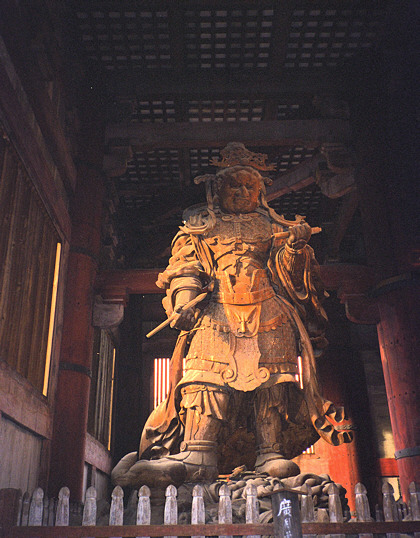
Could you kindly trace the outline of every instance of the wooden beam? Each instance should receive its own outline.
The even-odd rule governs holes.
[[[198,71],[192,70],[181,72],[169,68],[163,77],[162,71],[150,71],[138,73],[118,69],[118,74],[108,73],[103,83],[107,92],[122,100],[128,100],[136,97],[144,99],[153,98],[175,98],[180,97],[184,100],[202,98],[232,99],[237,98],[266,98],[291,99],[295,100],[311,98],[315,95],[339,95],[343,94],[342,72],[336,68],[312,70],[314,69],[303,70],[288,69],[279,76],[278,72],[272,75],[264,70],[259,75],[257,70],[242,71],[238,73],[226,73],[222,71],[212,70],[208,77],[203,76],[203,70]]]
[[[0,392],[0,405],[1,413],[8,416],[18,424],[45,439],[51,439],[52,433],[52,423],[53,415],[51,407],[47,402],[45,398],[41,398],[40,392],[28,381],[10,367],[5,361],[1,361],[0,374],[0,385],[2,389]]]
[[[125,123],[108,125],[105,137],[108,144],[112,147],[114,141],[124,140],[126,144],[132,146],[139,151],[149,151],[153,149],[160,149],[214,147],[221,147],[232,141],[238,141],[255,146],[303,146],[318,147],[324,142],[347,142],[350,138],[350,126],[347,120],[324,119],[322,120],[295,120],[248,122],[235,122],[177,123],[157,124]]]
[[[277,120],[277,116],[278,100],[274,98],[267,98],[264,105],[264,114],[263,119],[266,121],[273,121]]]
[[[156,284],[158,274],[164,270],[158,268],[154,269],[138,269],[116,270],[107,270],[98,274],[95,284],[95,290],[101,295],[104,302],[123,303],[127,296],[133,294],[164,293]],[[321,273],[321,277],[327,289],[332,289],[339,290],[340,294],[364,294],[371,288],[373,283],[371,271],[368,267],[354,264],[332,264],[320,266]]]
[[[85,450],[85,461],[96,468],[109,475],[112,469],[112,459],[111,455],[107,449],[97,440],[91,435],[87,433],[86,443]]]
[[[275,199],[289,192],[299,190],[311,184],[315,181],[315,170],[320,161],[325,160],[325,158],[321,155],[317,155],[307,160],[298,165],[288,172],[284,173],[275,180],[271,186],[267,187],[267,200],[270,201]]]
[[[168,22],[170,37],[171,55],[173,64],[176,70],[180,72],[184,72],[185,66],[185,54],[184,33],[179,30],[183,27],[183,14],[178,5],[170,4],[168,7]]]
[[[394,477],[399,475],[397,461],[395,458],[380,458],[378,460],[379,472],[381,477]]]
[[[373,275],[370,267],[354,264],[337,264],[327,264],[320,266],[321,279],[328,290],[336,290],[341,303],[345,305],[346,316],[350,321],[360,324],[375,324],[379,322],[379,317],[378,304],[376,299],[369,296],[368,292],[372,289],[373,283]]]
[[[181,185],[183,186],[187,186],[191,184],[191,170],[190,153],[187,148],[182,148],[184,149],[179,150],[178,155],[179,170]]]
[[[349,320],[355,323],[366,324],[375,324],[379,320],[376,300],[367,296],[367,292],[372,288],[372,274],[368,267],[350,264],[332,264],[320,266],[321,277],[327,289],[336,290],[340,300],[345,306],[346,314]],[[156,286],[156,280],[162,269],[134,270],[128,270],[104,271],[98,275],[95,285],[96,292],[100,294],[104,303],[118,304],[126,306],[130,294],[164,293],[161,289]]]
[[[163,291],[156,286],[157,275],[164,269],[151,269],[145,270],[134,269],[130,270],[112,270],[104,271],[98,275],[95,284],[95,289],[101,296],[105,303],[127,304],[129,294],[163,293]]]
[[[372,288],[373,284],[373,276],[371,268],[367,266],[355,264],[337,264],[326,264],[320,266],[321,278],[327,289],[337,290],[339,296],[343,294],[354,295],[364,294]]]
[[[102,12],[123,10],[126,11],[135,11],[139,9],[139,0],[125,0],[122,8],[120,0],[89,0],[88,5],[89,10]],[[196,9],[225,9],[231,6],[232,1],[220,0],[195,0],[193,4],[188,0],[177,0],[176,4],[181,13],[183,9],[192,9],[192,5]],[[273,4],[273,0],[240,0],[240,2],[235,2],[234,4],[251,8],[271,8]],[[155,10],[169,9],[174,4],[173,0],[148,0],[144,9]],[[75,0],[72,2],[79,11],[86,11],[86,0]]]

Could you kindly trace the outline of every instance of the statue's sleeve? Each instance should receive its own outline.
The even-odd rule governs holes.
[[[274,254],[275,279],[281,291],[295,308],[306,327],[312,342],[316,354],[321,354],[321,350],[327,345],[324,335],[327,320],[327,316],[322,305],[323,300],[328,295],[325,291],[320,275],[319,265],[315,257],[313,249],[308,245],[296,251],[285,242]]]
[[[209,277],[204,270],[201,262],[198,257],[194,243],[190,235],[180,230],[175,237],[172,244],[172,254],[167,267],[163,272],[158,275],[157,286],[166,291],[166,296],[162,302],[168,316],[173,312],[175,301],[175,297],[178,292],[185,289],[196,290],[198,295],[204,286],[208,283]]]

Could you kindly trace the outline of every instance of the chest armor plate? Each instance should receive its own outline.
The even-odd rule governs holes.
[[[204,238],[214,255],[215,265],[215,285],[213,297],[216,301],[231,304],[254,304],[274,295],[266,270],[267,262],[271,246],[272,234],[271,224],[268,219],[257,213],[242,215],[225,215],[218,217],[216,225]]]

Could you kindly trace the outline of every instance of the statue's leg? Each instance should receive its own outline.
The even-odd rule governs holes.
[[[199,410],[195,408],[190,408],[185,410],[183,414],[184,432],[184,441],[187,441],[199,439],[203,439],[211,441],[218,441],[220,430],[221,430],[222,420],[211,415],[204,414]]]
[[[181,390],[182,395],[180,417],[184,425],[184,439],[180,447],[180,454],[167,457],[176,461],[182,461],[186,468],[186,476],[185,481],[212,481],[218,477],[217,462],[217,452],[223,423],[227,418],[230,395],[221,389],[202,385],[190,385]]]
[[[230,394],[217,387],[210,388],[205,385],[189,385],[181,390],[182,397],[179,415],[184,427],[184,438],[181,444],[179,453],[157,459],[136,461],[129,469],[120,466],[113,475],[114,484],[136,487],[144,485],[163,488],[170,484],[178,486],[185,482],[211,482],[218,477],[217,460],[217,453],[219,437],[223,422],[227,416]]]
[[[285,403],[281,401],[281,394],[282,388],[277,385],[270,389],[263,389],[256,394],[255,403],[255,420],[257,451],[257,456],[255,467],[255,472],[264,472],[274,477],[283,478],[294,476],[300,473],[299,467],[293,462],[284,457],[281,444],[282,418],[281,413],[287,413]]]

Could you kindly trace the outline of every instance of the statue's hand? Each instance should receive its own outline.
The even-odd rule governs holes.
[[[195,316],[195,308],[189,308],[185,310],[176,311],[179,309],[174,310],[173,318],[170,324],[170,328],[175,328],[179,330],[183,330],[187,331],[192,329],[194,326],[196,321]]]
[[[303,223],[289,228],[289,236],[287,240],[287,244],[292,248],[296,250],[302,249],[306,245],[310,238],[312,233],[311,228],[307,223]]]

